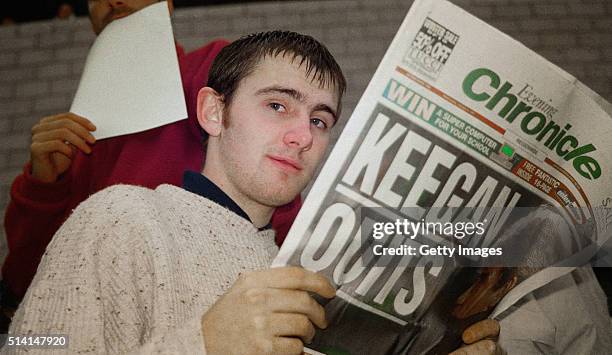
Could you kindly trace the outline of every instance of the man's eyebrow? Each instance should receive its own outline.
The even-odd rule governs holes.
[[[299,101],[304,101],[304,95],[298,91],[294,89],[282,87],[280,86],[272,86],[264,88],[263,88],[259,90],[254,94],[259,95],[260,95],[272,93],[278,93],[287,95]]]
[[[303,102],[305,99],[304,95],[300,92],[294,89],[284,87],[280,86],[270,86],[256,91],[255,95],[262,95],[272,93],[278,93],[286,95],[291,97],[298,101]],[[329,106],[325,104],[318,104],[313,111],[322,111],[327,112],[333,116],[335,126],[337,119],[337,115],[336,111]]]
[[[322,111],[327,112],[332,115],[333,121],[334,119],[333,125],[335,125],[338,119],[337,118],[337,114],[332,108],[325,104],[320,104],[316,106],[315,105],[314,111]]]

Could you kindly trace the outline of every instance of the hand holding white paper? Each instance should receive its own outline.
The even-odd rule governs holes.
[[[70,111],[89,119],[98,127],[93,136],[99,139],[139,132],[187,118],[186,107],[168,8],[165,1],[147,7],[129,16],[114,21],[108,25],[95,41],[89,53],[81,79]]]

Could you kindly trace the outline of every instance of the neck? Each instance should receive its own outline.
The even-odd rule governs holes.
[[[221,189],[226,194],[246,213],[253,224],[257,228],[262,228],[269,224],[273,213],[275,209],[275,207],[263,205],[255,201],[242,193],[229,184],[222,183],[229,180],[222,178],[214,173],[222,170],[208,167],[208,164],[205,164],[202,174]]]

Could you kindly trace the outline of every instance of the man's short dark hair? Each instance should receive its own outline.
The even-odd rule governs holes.
[[[306,74],[319,82],[321,87],[329,86],[337,89],[339,101],[346,88],[346,81],[340,67],[326,47],[310,36],[288,31],[271,31],[251,34],[243,37],[223,48],[216,57],[210,70],[207,86],[212,88],[222,95],[227,106],[231,103],[231,99],[241,80],[250,75],[260,61],[267,56],[276,57],[280,55],[288,55],[293,60],[299,59],[299,65],[306,65]]]

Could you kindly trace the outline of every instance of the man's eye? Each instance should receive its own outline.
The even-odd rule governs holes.
[[[286,110],[284,106],[282,104],[276,103],[272,102],[274,103],[270,103],[269,106],[270,107],[274,110],[278,112],[285,112]]]
[[[327,129],[327,125],[323,120],[316,118],[312,118],[311,121],[312,124],[318,128],[325,129]]]

